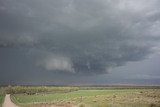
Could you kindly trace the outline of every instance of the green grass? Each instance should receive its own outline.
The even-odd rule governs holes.
[[[2,95],[0,95],[0,107],[2,107],[3,100],[4,96]]]
[[[2,105],[4,97],[5,92],[5,88],[1,87],[0,88],[0,107],[2,107]]]
[[[36,95],[16,94],[11,96],[12,100],[17,104],[23,106],[27,106],[35,104],[46,103],[69,103],[67,102],[77,105],[82,105],[86,107],[113,107],[111,106],[120,107],[159,107],[160,105],[160,89],[117,89],[111,90],[113,89],[109,89],[105,90],[81,90],[65,93],[44,94],[41,93]]]

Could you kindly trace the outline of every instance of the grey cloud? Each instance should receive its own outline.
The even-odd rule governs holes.
[[[65,71],[69,72],[74,73],[74,69],[73,69],[71,60],[69,58],[62,56],[58,55],[60,56],[54,55],[50,54],[52,55],[47,55],[47,57],[44,57],[43,61],[42,59],[36,62],[37,64],[37,66],[39,66],[50,71]]]
[[[159,0],[154,0],[149,2],[146,0],[133,0],[135,1],[127,0],[87,0],[83,1],[79,0],[60,0],[56,1],[50,0],[33,0],[35,1],[27,0],[23,0],[19,1],[15,0],[7,0],[3,1],[0,1],[0,8],[1,15],[0,26],[0,47],[9,46],[17,47],[19,46],[32,48],[32,50],[41,50],[41,52],[35,54],[40,55],[44,52],[53,54],[63,56],[62,58],[53,57],[50,59],[44,59],[49,57],[46,53],[45,58],[40,57],[35,59],[45,63],[39,64],[47,70],[54,70],[52,71],[60,70],[64,71],[74,69],[74,72],[78,73],[87,74],[96,74],[107,73],[109,69],[114,67],[121,66],[130,61],[138,61],[143,59],[153,52],[151,50],[159,41],[160,37],[158,35],[160,34],[159,25],[160,27],[159,19],[159,15],[160,9],[158,8]]]

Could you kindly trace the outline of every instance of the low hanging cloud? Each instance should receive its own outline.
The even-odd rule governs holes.
[[[146,0],[78,0],[60,0],[56,1],[52,0],[33,0],[35,1],[27,0],[23,0],[19,1],[15,0],[4,0],[0,2],[0,12],[1,16],[0,23],[0,47],[25,47],[32,51],[41,50],[39,53],[36,53],[37,56],[41,55],[44,52],[53,54],[53,56],[47,55],[43,57],[37,58],[35,62],[42,62],[38,64],[38,65],[46,70],[53,71],[66,71],[85,74],[97,74],[106,73],[114,67],[121,66],[131,61],[137,61],[145,59],[149,55],[155,51],[151,49],[159,47],[160,36],[160,10],[159,6],[160,4],[159,0],[154,0],[150,1]],[[30,54],[31,58],[34,55]]]
[[[66,57],[53,55],[50,55],[48,56],[42,60],[42,59],[38,62],[37,63],[38,66],[50,71],[65,71],[69,72],[74,73],[74,69],[73,69],[71,60],[70,59]]]

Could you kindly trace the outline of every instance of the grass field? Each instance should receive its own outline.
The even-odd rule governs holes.
[[[31,106],[37,107],[42,106],[49,107],[52,105],[58,105],[53,107],[65,107],[61,105],[67,105],[66,107],[73,107],[66,104],[74,105],[74,107],[160,107],[160,89],[104,89],[102,90],[98,88],[98,89],[88,88],[87,90],[81,89],[69,92],[65,92],[55,93],[56,92],[48,93],[37,93],[33,95],[23,94],[13,94],[11,97],[12,101],[21,106],[28,107],[28,106],[33,107]]]

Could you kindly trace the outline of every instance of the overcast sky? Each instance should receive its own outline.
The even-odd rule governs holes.
[[[148,85],[160,85],[160,0],[0,0],[0,84],[31,84],[36,85],[59,84],[125,84]]]

